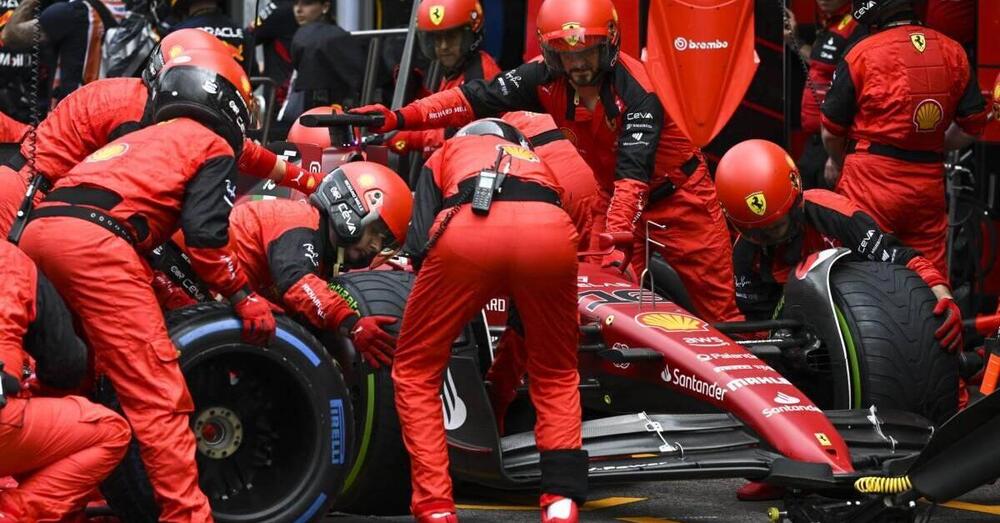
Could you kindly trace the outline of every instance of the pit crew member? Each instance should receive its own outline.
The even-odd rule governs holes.
[[[518,130],[498,119],[484,119],[462,128],[427,160],[416,189],[415,210],[407,244],[425,246],[415,256],[424,259],[405,309],[392,375],[396,391],[395,398],[405,444],[411,457],[413,495],[411,509],[419,522],[458,522],[448,470],[448,458],[439,393],[452,342],[463,326],[492,296],[513,296],[524,324],[531,396],[538,414],[536,437],[541,456],[542,522],[578,521],[577,508],[586,499],[587,453],[582,450],[577,366],[576,257],[577,236],[569,216],[559,207],[561,194],[558,182]],[[477,186],[482,194],[474,198]]]
[[[839,66],[822,108],[823,140],[830,157],[830,172],[833,178],[840,173],[835,190],[846,196],[877,221],[883,230],[890,231],[905,244],[923,253],[941,273],[948,274],[945,256],[947,229],[943,152],[969,139],[969,135],[980,135],[986,120],[985,103],[965,52],[961,45],[935,30],[921,26],[913,12],[910,0],[854,0],[854,15],[860,24],[871,25],[874,32],[851,49]],[[952,120],[959,124],[946,133]]]
[[[23,250],[36,261],[79,319],[87,339],[95,349],[95,371],[108,376],[118,394],[123,409],[140,444],[140,452],[161,511],[160,521],[212,522],[211,507],[198,485],[194,438],[187,421],[194,407],[178,364],[178,351],[169,337],[151,286],[152,275],[141,257],[165,241],[179,226],[184,232],[197,274],[228,298],[242,323],[245,341],[265,345],[276,327],[269,305],[251,289],[234,253],[228,247],[228,219],[238,153],[244,142],[244,126],[249,119],[250,86],[242,69],[229,57],[215,52],[187,51],[165,64],[151,98],[153,125],[128,134],[99,149],[59,179],[31,217],[20,244]]]
[[[112,411],[78,396],[51,398],[31,396],[22,380],[29,356],[33,358],[36,377],[44,386],[57,389],[68,389],[76,386],[86,371],[87,349],[74,333],[70,314],[57,292],[28,256],[7,242],[0,242],[0,274],[6,283],[0,301],[0,475],[17,477],[18,486],[0,491],[0,521],[65,521],[73,514],[81,516],[87,497],[121,460],[131,438],[129,426],[123,418]]]
[[[444,73],[434,92],[438,92],[462,85],[466,82],[479,79],[490,81],[502,71],[488,53],[479,49],[483,41],[484,25],[483,9],[479,0],[421,0],[417,17],[418,40],[421,50],[429,60],[438,60]],[[426,157],[442,144],[446,137],[453,135],[455,128],[418,131],[399,131],[391,140],[392,149],[399,154],[422,150]]]
[[[645,223],[660,223],[667,228],[651,227],[650,237],[665,247],[656,249],[679,272],[701,315],[712,322],[739,318],[731,283],[732,269],[728,262],[731,250],[728,231],[703,157],[665,113],[649,83],[642,63],[619,52],[620,33],[612,0],[544,0],[536,19],[545,62],[531,62],[502,74],[491,82],[473,81],[414,102],[394,112],[381,105],[361,107],[353,112],[383,114],[386,124],[376,132],[458,126],[479,118],[517,109],[549,113],[592,168],[601,189],[601,201],[592,232],[624,232],[636,234],[634,268],[641,275],[645,258]],[[601,260],[606,267],[620,265],[624,255],[617,251]]]
[[[919,252],[900,243],[894,236],[883,231],[872,218],[845,196],[819,189],[803,191],[798,171],[793,161],[779,145],[763,140],[748,140],[735,145],[721,158],[716,174],[716,185],[722,205],[730,222],[740,233],[734,248],[734,268],[736,272],[737,301],[746,317],[752,320],[771,318],[782,296],[782,288],[795,266],[809,254],[835,246],[851,248],[853,258],[904,265],[918,274],[927,283],[938,300],[933,313],[944,318],[944,323],[935,333],[942,349],[953,352],[962,348],[961,312],[952,297],[947,279]]]
[[[824,171],[828,156],[823,146],[821,132],[820,106],[830,86],[836,66],[848,48],[867,34],[867,27],[858,24],[851,14],[851,0],[816,0],[817,13],[815,38],[811,45],[805,44],[795,48],[797,41],[797,22],[791,10],[786,9],[787,19],[784,34],[786,44],[808,64],[808,75],[801,97],[801,129],[807,136],[803,151],[797,163],[800,169],[804,189],[825,188]]]

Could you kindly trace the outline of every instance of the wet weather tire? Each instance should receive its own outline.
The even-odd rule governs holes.
[[[958,395],[958,362],[956,357],[941,350],[933,332],[943,323],[933,315],[936,298],[927,286],[914,272],[900,265],[872,262],[851,262],[836,264],[830,278],[834,303],[846,326],[855,350],[857,373],[860,377],[861,407],[866,408],[873,404],[879,407],[905,410],[922,415],[936,423],[941,423],[957,411]]]
[[[211,504],[216,522],[313,521],[322,518],[340,491],[350,460],[349,450],[353,433],[351,402],[338,365],[308,331],[287,317],[277,316],[278,332],[266,350],[240,342],[241,324],[226,304],[201,304],[171,312],[166,318],[171,337],[181,353],[180,364],[196,407],[190,422],[198,440],[197,457],[200,485]],[[101,487],[109,503],[125,522],[156,521],[159,513],[134,439],[125,459]],[[106,386],[98,388],[99,401],[118,407],[113,390]]]
[[[395,407],[391,372],[389,368],[373,369],[366,364],[349,343],[329,333],[324,338],[324,343],[342,366],[352,399],[355,417],[355,444],[352,448],[353,464],[345,482],[344,489],[334,506],[335,510],[354,514],[377,515],[391,515],[408,514],[411,491],[408,456],[402,441],[399,422]],[[348,273],[333,280],[330,286],[343,296],[363,315],[381,315],[402,318],[403,310],[415,277],[410,273],[399,271],[369,271]],[[395,336],[400,326],[399,322],[386,327]]]

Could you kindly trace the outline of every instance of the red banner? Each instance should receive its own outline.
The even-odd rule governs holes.
[[[657,94],[670,116],[696,145],[704,146],[718,134],[737,108],[752,80],[759,61],[754,50],[754,8],[752,0],[652,0],[650,5],[647,48],[648,56],[646,67]]]

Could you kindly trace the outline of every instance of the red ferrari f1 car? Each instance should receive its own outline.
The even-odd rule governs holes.
[[[787,286],[781,315],[771,321],[710,324],[691,313],[687,292],[664,260],[653,257],[640,283],[587,262],[580,265],[579,285],[581,391],[586,413],[583,432],[592,482],[740,477],[789,487],[789,508],[797,521],[827,521],[826,512],[843,517],[844,501],[827,509],[830,495],[861,505],[853,484],[861,477],[889,475],[900,458],[912,457],[926,445],[935,424],[949,418],[957,408],[958,358],[939,350],[935,337],[934,296],[916,275],[901,265],[843,262],[844,248],[816,253],[801,264]],[[211,500],[218,521],[310,521],[331,509],[360,514],[406,514],[409,500],[408,458],[401,442],[388,370],[373,371],[356,355],[350,342],[330,332],[310,332],[290,318],[280,317],[276,340],[266,351],[240,342],[240,323],[225,304],[207,303],[169,313],[168,321],[196,407],[191,424],[197,436],[201,486]],[[456,339],[441,394],[454,478],[501,489],[529,489],[540,479],[539,458],[531,429],[531,408],[511,408],[506,434],[499,434],[483,380],[495,349],[485,312]],[[364,315],[401,316],[414,275],[406,270],[376,270],[344,274],[330,284]],[[132,452],[104,486],[110,504],[129,521],[153,521],[158,514],[136,452]],[[362,154],[359,140],[346,151],[312,151],[306,145],[280,144],[326,172]],[[181,254],[161,249],[160,268],[194,290],[198,286]],[[363,116],[333,117],[332,123],[363,123]],[[602,247],[615,248],[616,238],[605,235]],[[742,341],[739,333],[768,332]]]

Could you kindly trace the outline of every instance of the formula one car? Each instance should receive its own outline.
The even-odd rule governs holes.
[[[771,321],[711,325],[690,312],[686,290],[666,263],[654,257],[642,284],[590,263],[580,263],[579,282],[581,396],[588,415],[582,428],[592,482],[742,477],[786,486],[808,508],[829,499],[805,494],[857,495],[852,486],[859,477],[886,475],[885,463],[919,452],[933,432],[933,423],[945,420],[957,409],[958,358],[939,350],[935,339],[934,296],[917,276],[904,267],[867,262],[845,263],[845,248],[819,252],[802,263],[787,287],[781,316]],[[196,405],[191,424],[197,436],[200,480],[219,521],[307,521],[321,517],[329,509],[362,514],[406,514],[409,500],[408,458],[401,442],[388,370],[373,371],[355,353],[349,341],[329,332],[310,333],[291,319],[280,316],[276,341],[266,350],[241,343],[239,322],[225,304],[207,303],[170,313],[167,321]],[[442,395],[453,473],[457,480],[504,489],[532,488],[540,479],[539,458],[531,431],[531,408],[511,408],[507,434],[499,434],[483,381],[495,349],[484,312],[455,341]],[[330,282],[363,315],[401,316],[414,275],[404,269],[351,272]],[[158,513],[135,448],[104,486],[111,506],[129,521],[154,521]],[[325,171],[355,155],[325,151],[317,161]],[[181,257],[168,257],[166,273],[190,275]],[[602,248],[628,249],[624,239],[604,235]],[[336,123],[366,124],[363,116],[331,116]],[[767,331],[769,336],[737,341],[740,332]],[[105,399],[113,403],[113,390],[101,388]]]

